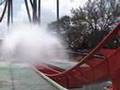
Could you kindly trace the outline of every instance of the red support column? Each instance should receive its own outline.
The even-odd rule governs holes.
[[[112,76],[112,78],[113,90],[120,90],[120,70],[119,71],[115,71],[117,72]]]

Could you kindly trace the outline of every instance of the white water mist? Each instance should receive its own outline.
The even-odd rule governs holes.
[[[23,25],[16,25],[11,27],[10,30],[10,31],[3,40],[2,45],[2,55],[5,61],[6,60],[12,62],[17,62],[34,63],[48,63],[52,61],[63,61],[69,58],[65,52],[65,48],[62,44],[62,41],[56,36],[49,32],[49,31],[42,28],[36,25],[32,25],[24,24],[25,25],[21,24]]]

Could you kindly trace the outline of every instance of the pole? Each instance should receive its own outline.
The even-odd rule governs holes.
[[[11,0],[10,4],[10,8],[11,10],[10,9],[11,13],[11,23],[13,23],[13,0]]]
[[[36,23],[37,21],[37,0],[33,0],[33,9],[32,7],[33,11],[33,22]]]
[[[28,4],[27,0],[24,0],[27,12],[30,23],[31,21],[31,17]]]
[[[8,11],[7,20],[7,24],[9,27],[10,23],[10,0],[8,0]]]
[[[59,0],[57,0],[57,21],[59,21]]]
[[[38,21],[40,25],[41,23],[41,0],[38,0]]]
[[[57,0],[57,10],[56,8],[57,12],[57,17],[58,27],[57,25],[58,32],[60,30],[59,25],[59,0]]]

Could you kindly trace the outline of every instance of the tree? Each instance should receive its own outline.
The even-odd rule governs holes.
[[[81,31],[77,30],[76,28],[72,26],[71,17],[69,16],[64,16],[58,21],[60,22],[56,21],[52,22],[53,23],[48,24],[48,28],[51,30],[55,31],[56,32],[63,37],[64,41],[68,43],[68,48],[74,49],[78,49],[78,47],[81,47],[82,40],[83,40],[82,36]],[[58,29],[59,26],[59,31]],[[82,26],[81,28],[83,28]]]
[[[54,24],[51,25],[53,26],[57,23],[59,23],[60,27],[65,32],[64,35],[66,35],[68,41],[67,41],[70,47],[71,48],[78,49],[83,47],[84,46],[90,47],[92,48],[96,46],[96,45],[102,38],[104,36],[113,28],[113,24],[120,21],[120,0],[88,0],[88,2],[83,6],[85,7],[80,7],[76,9],[72,9],[71,12],[72,12],[72,16],[70,18],[68,15],[69,19],[67,23],[66,23],[63,21],[67,21],[66,18],[67,17],[63,17],[59,20],[63,22],[59,22],[55,22]]]
[[[106,36],[103,34],[107,34],[111,29],[113,24],[119,21],[120,12],[119,8],[120,10],[120,1],[116,0],[97,0],[91,1],[93,0],[88,0],[87,4],[83,7],[80,7],[77,9],[72,10],[72,15],[73,13],[72,20],[72,21],[74,25],[76,28],[76,29],[80,29],[80,28],[75,26],[81,26],[81,25],[86,27],[87,28],[82,28],[83,29],[81,31],[85,34],[89,35],[88,39],[89,40],[86,40],[90,42],[87,42],[90,46],[91,47],[97,46],[96,45],[102,38],[102,36]],[[102,33],[97,33],[100,32]],[[91,39],[92,38],[94,39]]]
[[[48,24],[49,29],[55,30],[56,32],[63,33],[65,31],[69,29],[71,21],[71,18],[68,16],[64,16],[58,21],[60,22],[56,21],[52,22],[53,23]],[[58,31],[58,26],[59,28],[60,31]]]

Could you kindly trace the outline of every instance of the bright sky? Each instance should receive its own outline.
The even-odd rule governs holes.
[[[42,2],[42,9],[43,7],[42,12],[42,17],[41,17],[43,22],[47,22],[51,21],[56,20],[56,0],[42,0],[43,4]],[[70,10],[73,8],[76,8],[83,5],[84,4],[86,0],[59,0],[60,8],[60,17],[65,15],[69,15],[70,14]]]
[[[41,14],[42,12],[41,19],[42,23],[45,24],[52,22],[50,21],[55,21],[56,19],[56,0],[41,0],[41,2],[42,6],[41,4],[42,9],[41,12],[42,10]],[[59,0],[60,4],[60,17],[66,15],[70,15],[70,11],[72,8],[76,8],[80,6],[83,6],[87,0]],[[14,10],[14,21],[21,22],[29,21],[28,20],[26,10],[24,3],[24,0],[13,0]]]
[[[42,9],[41,12],[42,16],[41,14],[41,20],[43,24],[46,24],[52,21],[56,20],[56,0],[41,0],[41,5]],[[72,8],[76,8],[80,6],[83,6],[87,0],[59,0],[60,8],[60,17],[66,15],[70,15],[70,11]],[[22,17],[24,21],[26,19],[25,15],[26,17],[26,14],[25,7],[22,1],[21,0],[21,5],[16,5],[19,7],[17,9],[19,10],[16,10],[20,12],[17,12],[16,18],[18,19],[19,22],[19,17]],[[19,4],[17,2],[15,3]],[[19,0],[15,0],[17,1],[18,1]],[[20,20],[22,20],[21,18]]]

